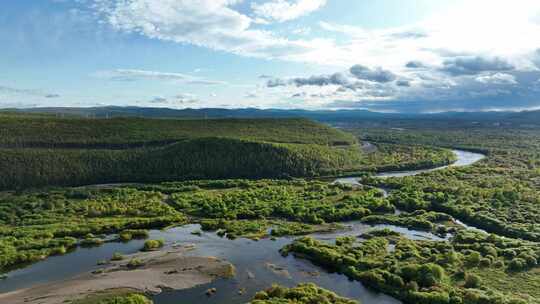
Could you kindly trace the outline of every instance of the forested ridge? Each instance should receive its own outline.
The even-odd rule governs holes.
[[[327,126],[303,119],[236,119],[190,120],[124,118],[107,119],[61,118],[45,115],[11,115],[0,115],[0,189],[15,189],[53,185],[75,185],[122,182],[151,182],[169,180],[206,178],[249,178],[303,176],[314,176],[354,168],[361,156],[354,136]]]
[[[60,118],[45,115],[3,115],[0,119],[0,189],[19,189],[31,187],[60,186],[128,182],[152,182],[195,179],[248,178],[277,178],[331,176],[363,171],[374,171],[386,169],[416,168],[447,164],[453,160],[453,156],[449,151],[432,148],[409,148],[397,145],[391,146],[381,146],[381,153],[369,154],[363,153],[354,135],[304,119],[235,119],[189,120],[126,118],[104,119]]]
[[[50,115],[22,114],[0,114],[0,146],[13,148],[28,147],[59,148],[106,148],[110,147],[115,148],[138,146],[154,146],[191,139],[213,137],[220,137],[277,143],[296,143],[315,144],[332,146],[337,145],[351,145],[356,143],[356,138],[352,135],[313,121],[301,118],[279,119],[263,118],[257,119],[171,119],[126,118],[94,119],[75,117],[61,118]]]

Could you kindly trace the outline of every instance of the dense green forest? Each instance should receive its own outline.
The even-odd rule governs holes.
[[[97,150],[65,149],[0,149],[0,170],[2,177],[0,181],[0,188],[5,189],[23,188],[30,186],[65,185],[78,185],[123,182],[153,182],[167,180],[210,178],[246,178],[304,176],[313,176],[329,174],[343,170],[355,169],[361,158],[360,152],[356,146],[350,146],[337,148],[312,144],[276,144],[224,138],[200,138],[181,142],[158,148],[115,150],[101,149]]]
[[[17,189],[34,186],[61,185],[75,185],[122,182],[151,182],[169,180],[204,178],[313,176],[356,168],[361,156],[355,137],[327,126],[302,119],[254,119],[180,120],[124,118],[112,119],[58,118],[46,115],[0,115],[0,169],[1,175],[0,189]]]
[[[353,135],[304,119],[259,119],[176,120],[127,118],[109,119],[58,118],[45,115],[0,115],[0,168],[0,189],[19,189],[52,185],[63,186],[127,182],[154,182],[174,180],[238,178],[276,178],[330,176],[362,171],[424,167],[450,163],[453,159],[452,153],[444,149],[382,145],[378,153],[364,153]]]
[[[309,120],[300,118],[282,119],[203,119],[193,120],[128,118],[90,119],[77,117],[59,118],[49,115],[13,114],[0,114],[0,145],[9,147],[96,148],[116,148],[160,145],[198,138],[219,137],[241,139],[250,141],[280,143],[300,143],[332,146],[339,145],[351,145],[356,143],[356,138],[352,135]]]

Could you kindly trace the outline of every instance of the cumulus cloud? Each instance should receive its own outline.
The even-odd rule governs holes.
[[[251,3],[251,8],[256,16],[264,20],[282,22],[289,21],[311,13],[321,8],[326,5],[326,0],[272,0],[261,4],[255,3]]]
[[[396,81],[396,85],[400,87],[410,87],[411,85],[410,81],[406,80],[402,80],[404,79]]]
[[[253,19],[233,9],[232,6],[241,2],[240,0],[162,0],[158,1],[148,0],[94,0],[93,7],[104,21],[118,31],[140,34],[150,38],[181,43],[185,43],[217,50],[225,51],[241,55],[270,58],[286,57],[309,50],[313,45],[303,41],[293,41],[275,36],[271,32],[252,28]]]
[[[267,81],[267,87],[272,88],[278,87],[285,86],[289,85],[290,82],[287,81],[282,79],[277,78],[275,79],[271,79]]]
[[[338,86],[344,89],[355,89],[364,86],[364,82],[359,82],[354,76],[346,74],[341,72],[331,74],[327,75],[315,75],[307,77],[299,77],[284,79],[277,78],[268,80],[266,84],[268,88],[291,86],[301,87],[308,86],[316,86],[320,87],[329,86]]]
[[[334,87],[334,93],[343,93],[349,91],[354,91],[360,94],[366,94],[373,97],[386,97],[395,93],[394,82],[398,77],[391,72],[380,68],[373,69],[360,65],[355,65],[345,71],[331,74],[314,75],[307,77],[281,78],[269,79],[266,83],[266,87],[270,88],[287,87],[293,86],[298,88],[305,87]],[[408,87],[411,85],[409,80],[405,79],[401,79],[395,82],[395,86],[402,87]],[[326,96],[330,97],[333,95],[326,92]],[[324,95],[317,94],[319,98]]]
[[[122,32],[135,32],[150,38],[189,44],[246,56],[306,62],[343,67],[352,65],[356,58],[362,58],[363,65],[372,66],[385,62],[385,67],[395,73],[414,57],[429,66],[440,64],[441,58],[450,55],[485,55],[513,58],[538,48],[538,44],[532,39],[521,38],[540,36],[540,26],[532,20],[540,11],[540,3],[535,0],[524,0],[519,6],[509,2],[481,0],[456,5],[441,15],[432,15],[417,23],[381,30],[324,22],[318,23],[323,30],[340,33],[348,37],[338,42],[327,35],[308,40],[276,35],[284,32],[273,26],[255,25],[260,19],[268,22],[291,20],[323,7],[326,1],[320,0],[272,0],[250,1],[240,7],[241,0],[87,0],[103,22]],[[489,12],[485,10],[487,4],[490,8]]]
[[[320,106],[327,104],[332,101],[337,99],[384,100],[395,98],[402,88],[409,88],[411,85],[409,79],[400,79],[396,81],[395,75],[386,71],[381,68],[372,69],[358,65],[347,70],[330,74],[314,75],[307,77],[299,77],[280,79],[271,79],[267,82],[266,86],[271,89],[276,94],[282,94],[283,98],[295,100],[300,100],[304,103],[308,103],[312,105],[318,104]]]
[[[130,69],[115,69],[117,70],[104,71],[100,71],[93,74],[95,77],[107,79],[114,81],[128,81],[151,80],[172,81],[189,84],[212,85],[225,84],[225,82],[210,80],[179,73],[174,73],[154,71]]]
[[[423,63],[420,61],[410,61],[406,63],[405,67],[411,69],[415,69],[426,68],[427,66]]]
[[[538,79],[540,75],[540,71],[523,71],[511,70],[507,72],[490,72],[504,65],[498,63],[494,59],[495,64],[462,65],[470,68],[475,74],[468,73],[455,75],[430,69],[413,70],[402,75],[390,74],[393,76],[381,77],[376,73],[377,77],[370,74],[374,71],[385,71],[381,68],[377,69],[370,69],[363,66],[355,66],[347,71],[331,74],[283,79],[271,79],[266,85],[284,98],[291,98],[304,101],[315,99],[325,107],[350,108],[365,108],[388,111],[393,109],[406,110],[407,104],[412,103],[410,111],[430,111],[457,110],[456,103],[462,109],[478,110],[489,109],[489,103],[501,105],[525,107],[535,104],[539,107],[537,95],[533,88],[538,87]]]
[[[473,57],[460,57],[454,58],[444,61],[443,66],[440,70],[444,72],[454,76],[469,75],[474,75],[479,74],[485,72],[495,72],[510,71],[515,69],[515,67],[507,61],[503,59],[497,57],[491,58],[486,58],[478,56]]]
[[[335,73],[331,75],[312,76],[307,78],[294,78],[290,81],[294,84],[299,87],[304,86],[316,86],[339,85],[346,85],[350,83],[347,77],[341,73]]]
[[[520,100],[538,100],[537,96],[531,95],[531,87],[538,88],[538,75],[529,81],[523,81],[522,71],[540,70],[540,52],[537,40],[525,38],[540,36],[539,20],[540,0],[522,0],[519,5],[506,1],[477,0],[451,6],[439,15],[432,15],[416,23],[391,28],[377,29],[340,24],[336,19],[318,23],[320,27],[309,35],[320,37],[310,40],[287,37],[294,29],[288,24],[267,24],[273,22],[282,22],[303,16],[323,6],[309,10],[299,4],[317,1],[283,0],[87,0],[77,3],[93,3],[92,8],[102,23],[122,33],[137,33],[147,38],[197,46],[245,56],[313,63],[314,76],[287,78],[278,75],[262,77],[277,99],[280,93],[285,99],[295,95],[321,99],[320,104],[327,104],[337,99],[358,102],[376,99],[388,100],[434,102],[467,100],[472,103],[482,95],[489,95],[491,99],[507,98],[516,102]],[[162,80],[178,82],[211,84],[215,81],[174,73],[135,73],[136,77],[125,71],[109,78],[116,80]],[[360,61],[362,65],[347,69]],[[296,9],[280,10],[284,6]],[[385,66],[377,68],[382,62]],[[329,70],[338,72],[333,74]]]
[[[486,84],[497,84],[501,85],[510,84],[517,84],[517,82],[515,76],[510,74],[502,73],[496,73],[494,74],[486,75],[475,77],[476,81]]]
[[[357,64],[353,66],[349,69],[350,73],[358,79],[366,80],[375,82],[384,83],[393,81],[396,79],[396,75],[390,71],[381,68],[371,69],[362,65]]]

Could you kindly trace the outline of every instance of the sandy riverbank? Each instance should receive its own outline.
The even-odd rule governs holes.
[[[210,282],[217,278],[234,276],[234,266],[227,262],[213,257],[206,257],[186,256],[185,254],[189,247],[170,248],[159,251],[139,253],[125,257],[122,261],[111,262],[103,268],[101,272],[83,274],[74,278],[59,282],[50,283],[8,293],[0,294],[0,303],[21,304],[60,304],[70,300],[79,299],[94,293],[112,289],[127,289],[153,294],[172,289],[176,290],[189,288]],[[134,268],[127,267],[128,262],[135,258],[141,262],[142,266]]]

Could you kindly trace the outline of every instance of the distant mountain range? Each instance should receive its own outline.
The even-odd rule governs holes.
[[[181,109],[138,107],[126,107],[109,106],[105,107],[80,108],[68,107],[46,108],[11,109],[5,109],[1,111],[29,113],[40,113],[60,115],[71,115],[96,118],[129,117],[170,118],[198,119],[205,118],[274,118],[303,117],[325,122],[339,122],[348,123],[361,121],[410,120],[420,119],[438,121],[442,120],[449,121],[464,121],[474,123],[491,123],[530,125],[540,125],[540,111],[506,112],[446,112],[429,114],[425,113],[383,113],[364,110],[339,110],[335,111],[323,110],[314,111],[299,109],[288,110],[278,109],[258,109],[254,108],[232,109],[215,108],[193,109]]]

